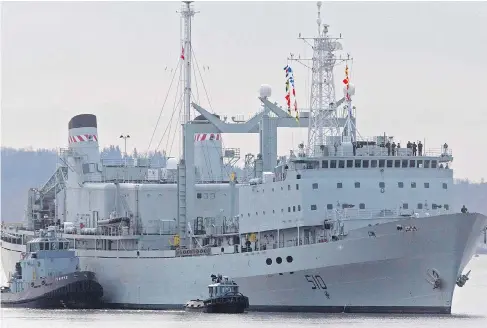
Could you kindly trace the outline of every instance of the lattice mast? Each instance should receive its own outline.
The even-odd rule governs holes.
[[[337,116],[334,74],[334,68],[337,63],[337,58],[335,52],[342,49],[342,45],[338,42],[341,38],[335,38],[328,35],[328,29],[329,25],[322,23],[321,16],[321,2],[317,2],[318,15],[317,19],[318,31],[318,35],[312,38],[314,42],[312,64],[312,75],[310,105],[310,120],[308,132],[308,154],[320,153],[320,145],[334,144],[340,137],[340,128]]]

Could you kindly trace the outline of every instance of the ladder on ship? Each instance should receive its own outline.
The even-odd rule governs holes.
[[[186,232],[185,234],[187,218],[186,195],[186,187],[187,183],[186,174],[186,168],[185,161],[181,160],[178,166],[178,182],[177,187],[178,185],[178,222],[177,229],[179,233],[180,241],[180,245],[186,245]]]

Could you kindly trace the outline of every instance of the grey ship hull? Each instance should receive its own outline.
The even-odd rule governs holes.
[[[338,241],[244,253],[189,257],[165,257],[165,252],[149,251],[132,252],[128,251],[111,251],[77,250],[81,267],[96,272],[98,280],[104,287],[104,307],[140,309],[182,309],[187,300],[199,296],[194,292],[206,293],[209,275],[221,272],[234,278],[240,286],[242,293],[249,297],[250,305],[249,311],[351,312],[410,313],[450,313],[457,278],[462,274],[477,248],[482,227],[486,224],[486,216],[477,213],[463,214],[459,213],[421,218],[408,218],[350,231],[346,238]],[[19,255],[13,249],[20,245],[9,244],[4,241],[2,245],[2,262],[14,261]],[[427,273],[433,269],[438,272],[441,283],[441,288],[434,288]],[[397,225],[417,227],[415,231],[396,230]],[[294,259],[290,264],[286,259],[289,255]],[[283,259],[281,264],[276,263],[277,256]],[[268,258],[272,259],[272,265],[265,264]],[[369,236],[371,230],[376,236]]]
[[[101,306],[101,299],[103,295],[103,288],[96,280],[93,272],[84,271],[69,274],[58,277],[52,277],[37,281],[22,292],[17,293],[9,292],[3,292],[1,295],[1,306],[6,307],[39,308],[43,309],[62,308],[97,308]]]
[[[236,279],[242,292],[249,297],[250,305],[249,311],[399,313],[427,313],[446,314],[451,313],[452,300],[457,280],[474,254],[480,236],[479,231],[486,221],[485,215],[473,214],[442,215],[434,217],[405,219],[350,231],[348,237],[340,241],[221,256],[167,259],[141,258],[144,254],[139,257],[120,259],[80,257],[81,262],[88,267],[130,267],[138,271],[146,265],[152,265],[153,271],[114,274],[115,270],[106,275],[100,276],[100,280],[107,290],[107,302],[110,307],[140,309],[181,309],[187,299],[194,298],[197,290],[206,291],[207,276],[215,272],[223,272]],[[125,285],[124,289],[115,289],[115,282],[126,280],[125,275],[135,276],[143,275],[145,283],[140,283],[136,286]],[[438,273],[442,285],[435,289],[430,276],[432,270]],[[397,225],[417,227],[415,231],[397,231]],[[198,274],[189,273],[194,266],[198,268]],[[167,282],[164,284],[154,284],[158,279]],[[276,262],[277,256],[283,259],[281,265]],[[294,259],[290,264],[286,259],[289,255]],[[272,259],[272,265],[265,264],[268,258]],[[376,236],[369,236],[369,231],[373,231]]]

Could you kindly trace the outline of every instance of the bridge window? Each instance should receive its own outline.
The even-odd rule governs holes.
[[[327,204],[327,210],[332,210],[333,208],[333,204]]]
[[[402,182],[398,182],[398,188],[403,188],[404,187],[404,183]]]
[[[288,207],[288,212],[291,212],[291,207]]]
[[[427,182],[424,183],[424,188],[429,188],[429,183]]]
[[[293,212],[297,211],[296,210],[296,206],[293,206]]]
[[[380,182],[379,185],[380,188],[385,188],[385,182]]]
[[[447,189],[447,183],[443,183],[442,185],[443,189]]]
[[[50,243],[45,243],[45,250],[50,250]]]
[[[437,204],[433,203],[432,205],[432,209],[435,210],[439,208],[439,206]]]
[[[430,160],[424,160],[424,168],[430,168]]]
[[[299,190],[299,184],[296,184],[296,190]]]
[[[302,206],[298,205],[298,211],[301,211],[301,207]]]
[[[411,182],[411,188],[416,188],[416,182]]]
[[[423,204],[422,203],[418,203],[417,205],[417,209],[423,209]]]
[[[355,168],[360,168],[361,166],[361,160],[355,160]]]
[[[371,160],[371,166],[372,168],[376,168],[377,166],[377,160]]]
[[[40,250],[44,250],[44,243],[39,243],[39,248]]]
[[[364,203],[360,203],[359,205],[359,209],[365,209],[365,204]]]
[[[311,205],[311,210],[316,210],[317,208],[317,206],[315,205]]]
[[[402,160],[402,168],[407,168],[408,166],[408,160]]]
[[[343,160],[339,160],[339,168],[345,168],[345,161]]]
[[[338,184],[337,182],[337,187],[338,189],[342,188],[342,184],[340,181]]]
[[[59,250],[63,250],[64,246],[64,243],[63,242],[59,242],[59,247],[58,245],[59,249]]]
[[[393,161],[391,160],[387,160],[387,168],[392,168],[393,166]]]
[[[437,168],[437,161],[436,160],[432,160],[431,163],[431,168]]]
[[[318,183],[313,183],[312,185],[312,189],[318,189]]]
[[[422,168],[423,166],[423,160],[417,160],[417,168]]]
[[[399,160],[395,160],[394,165],[395,168],[400,168],[401,166],[401,161]]]
[[[202,198],[202,194],[201,193],[197,193],[197,199],[201,199]]]
[[[403,208],[404,209],[408,209],[408,203],[403,203],[402,209]]]
[[[449,209],[449,205],[448,204],[444,204],[444,209],[448,211]]]
[[[363,167],[364,168],[368,168],[369,166],[369,160],[363,160],[363,165],[362,163]]]
[[[337,161],[335,160],[331,160],[330,163],[330,168],[337,168]]]
[[[384,168],[385,166],[385,160],[381,159],[383,160],[379,160],[379,168]]]
[[[415,164],[415,160],[410,160],[409,163],[409,167],[411,168],[415,168],[416,167]]]
[[[322,160],[322,168],[328,168],[328,160],[324,160],[323,162]]]
[[[360,182],[355,182],[355,188],[360,188]]]
[[[347,160],[347,168],[352,168],[353,166],[353,160]]]
[[[288,190],[291,190],[291,188],[289,184],[288,186]]]

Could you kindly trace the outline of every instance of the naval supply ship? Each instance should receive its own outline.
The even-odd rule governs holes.
[[[332,36],[321,18],[321,3],[318,3],[317,34],[312,38],[300,38],[313,45],[310,109],[297,108],[293,65],[298,59],[292,58],[279,68],[286,90],[285,107],[271,100],[271,86],[262,84],[258,98],[262,105],[248,120],[210,112],[192,100],[192,68],[198,63],[193,60],[191,33],[194,10],[191,3],[183,2],[181,11],[183,34],[179,68],[183,71],[182,153],[180,159],[170,158],[165,168],[154,168],[143,159],[118,163],[102,161],[100,157],[97,118],[92,114],[79,114],[68,123],[68,147],[59,151],[60,165],[43,187],[30,189],[27,196],[26,227],[2,230],[1,252],[4,271],[11,268],[39,229],[54,224],[61,227],[80,260],[81,270],[94,271],[104,290],[103,300],[106,305],[116,308],[154,309],[180,309],[188,300],[198,296],[193,291],[206,289],[208,276],[216,272],[223,272],[237,280],[251,301],[249,311],[450,313],[455,288],[468,280],[464,270],[474,253],[487,217],[477,213],[463,213],[452,207],[453,155],[447,144],[431,150],[418,141],[401,147],[393,136],[380,132],[375,137],[363,137],[358,133],[354,93],[348,66],[350,58],[342,53],[342,39]],[[259,134],[259,154],[245,154],[244,174],[238,176],[227,168],[241,157],[239,149],[222,147],[223,136],[230,133]],[[277,128],[307,128],[308,143],[301,143],[286,156],[277,156]],[[340,65],[343,90],[343,97],[336,96],[335,73]]]

